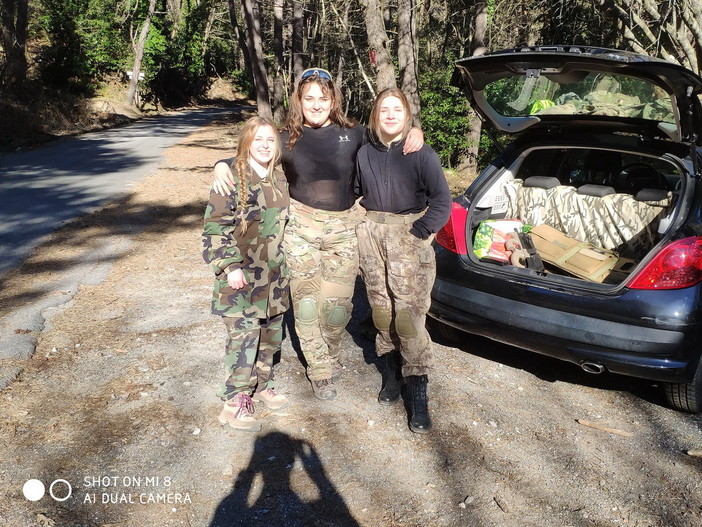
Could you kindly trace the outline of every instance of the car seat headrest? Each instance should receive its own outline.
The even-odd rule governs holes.
[[[557,177],[541,176],[531,176],[526,179],[523,184],[524,187],[536,187],[546,189],[550,189],[555,187],[561,184]]]
[[[610,186],[590,184],[586,184],[581,186],[577,190],[577,194],[599,197],[615,194],[616,192],[614,188]]]

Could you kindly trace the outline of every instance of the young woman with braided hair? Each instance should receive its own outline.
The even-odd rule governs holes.
[[[228,333],[225,355],[226,379],[218,394],[225,403],[218,420],[236,429],[259,431],[261,426],[254,417],[254,402],[261,402],[271,409],[281,409],[289,404],[286,397],[276,392],[273,368],[274,355],[281,349],[283,313],[289,308],[288,274],[282,245],[283,231],[288,218],[289,198],[287,182],[278,165],[281,149],[280,137],[272,122],[257,116],[247,120],[239,136],[238,153],[231,166],[236,176],[233,192],[224,196],[212,191],[205,214],[203,240],[203,257],[215,273],[212,313],[222,316]]]

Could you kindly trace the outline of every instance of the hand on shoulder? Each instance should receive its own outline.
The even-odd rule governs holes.
[[[403,148],[403,153],[405,155],[419,151],[423,147],[424,143],[424,135],[421,129],[413,126],[407,134]]]
[[[212,185],[214,192],[222,196],[231,195],[236,186],[234,176],[228,163],[224,161],[220,161],[215,164],[213,171],[214,179]]]

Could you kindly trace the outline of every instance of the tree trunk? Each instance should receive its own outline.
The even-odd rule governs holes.
[[[284,118],[284,61],[283,32],[284,0],[274,0],[274,35],[273,39],[274,59],[273,92],[273,114],[275,122],[282,122]]]
[[[377,91],[397,86],[395,79],[395,72],[389,48],[389,39],[386,31],[382,12],[378,0],[362,0],[361,2],[365,9],[365,20],[366,28],[370,50],[375,55],[376,77],[376,85]]]
[[[230,20],[241,52],[243,56],[243,62],[244,68],[249,78],[253,79],[253,73],[251,67],[251,63],[252,63],[245,35],[238,23],[236,14],[237,10],[237,5],[236,0],[228,0],[229,12]],[[253,96],[253,93],[249,93],[248,96]]]
[[[337,66],[334,77],[336,83],[339,87],[343,86],[346,62],[343,53],[339,53],[337,61]],[[333,3],[331,3],[332,10],[348,36],[348,23],[350,4],[346,4],[344,10],[343,15],[339,13]],[[353,50],[355,56],[358,56],[358,52],[354,44],[352,43]],[[359,60],[359,65],[362,70],[362,64]],[[348,105],[348,99],[345,100],[346,104]],[[348,41],[352,42],[351,37]]]
[[[0,87],[9,92],[21,93],[21,88],[25,81],[27,72],[26,43],[26,38],[28,19],[28,0],[3,0],[0,4],[0,31],[2,38],[2,44],[5,55],[5,62],[0,80]]]
[[[487,49],[485,45],[485,41],[488,27],[487,22],[487,2],[478,2],[476,5],[476,9],[474,31],[473,37],[470,48],[473,56],[480,56],[486,53]]]
[[[138,106],[137,89],[145,45],[151,23],[155,10],[156,4],[156,0],[150,0],[149,6],[146,18],[141,27],[139,39],[134,48],[135,56],[130,83],[126,98],[126,103]]]
[[[692,32],[695,37],[695,46],[698,51],[697,63],[693,70],[699,74],[702,70],[702,4],[701,4],[695,0],[690,0],[684,4],[684,17],[686,24],[690,27]]]
[[[420,114],[421,106],[419,96],[417,66],[416,27],[415,18],[413,12],[414,0],[400,0],[398,6],[398,59],[400,86],[408,99],[415,126],[420,126],[421,122]]]
[[[471,174],[476,174],[478,167],[478,157],[480,140],[482,127],[481,119],[472,111],[469,121],[470,128],[467,134],[468,149],[465,157],[459,167],[459,171],[465,171]],[[476,7],[473,38],[470,47],[473,56],[483,55],[486,51],[485,42],[487,31],[487,2],[477,2]]]
[[[272,111],[269,96],[269,90],[261,38],[260,17],[257,0],[241,0],[242,7],[247,30],[247,42],[251,60],[251,64],[256,92],[256,96],[259,115],[272,120]]]
[[[303,56],[304,15],[303,4],[301,0],[293,0],[293,21],[292,44],[293,68],[294,78],[297,80],[305,68]]]
[[[208,9],[208,14],[203,34],[202,53],[200,54],[204,57],[209,47],[209,42],[212,35],[213,30],[216,19],[216,10],[214,5],[210,5]]]
[[[183,5],[181,0],[166,0],[166,11],[168,15],[172,22],[172,26],[170,35],[173,40],[176,37],[179,30],[180,30],[181,24],[183,17]]]

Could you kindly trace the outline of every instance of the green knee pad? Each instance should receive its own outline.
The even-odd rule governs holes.
[[[328,326],[337,327],[345,327],[349,320],[350,320],[350,316],[345,306],[334,306],[328,313],[326,317],[326,322]]]
[[[300,322],[307,323],[315,322],[318,318],[318,310],[317,303],[316,299],[309,297],[300,300],[298,306],[296,313],[296,317]]]
[[[395,326],[398,336],[405,338],[412,338],[417,336],[418,332],[413,322],[411,312],[404,310],[397,311],[395,322]]]
[[[380,331],[389,331],[391,326],[391,319],[392,319],[390,310],[383,308],[372,308],[372,316],[373,322],[376,328]]]

